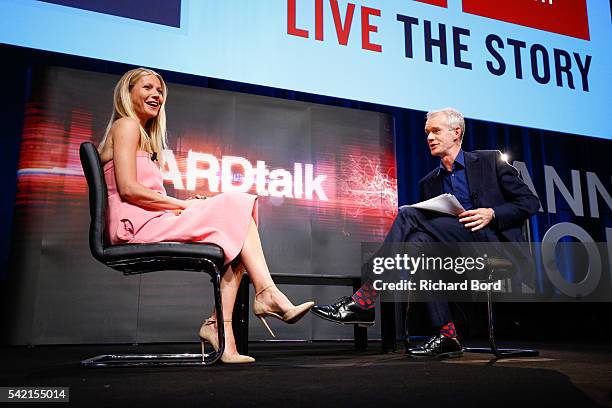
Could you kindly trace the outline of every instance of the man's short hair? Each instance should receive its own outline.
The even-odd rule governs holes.
[[[463,116],[458,110],[449,107],[437,110],[429,111],[426,116],[426,120],[428,120],[432,117],[438,114],[445,114],[448,121],[448,125],[450,129],[460,128],[461,130],[460,140],[462,141],[465,131],[465,121]]]

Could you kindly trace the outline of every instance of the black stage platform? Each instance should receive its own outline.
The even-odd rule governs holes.
[[[102,353],[167,352],[199,352],[198,344],[175,344],[128,346],[114,345],[11,347],[0,347],[0,386],[57,386],[70,387],[70,406],[229,407],[395,407],[460,407],[464,406],[517,407],[535,406],[575,407],[612,406],[612,348],[611,344],[545,343],[529,343],[541,351],[538,358],[495,360],[486,355],[466,354],[463,358],[441,361],[417,361],[406,358],[403,353],[381,354],[380,343],[372,342],[367,352],[354,351],[351,343],[318,343],[250,343],[250,349],[257,362],[250,365],[218,365],[213,367],[115,368],[81,368],[78,361]]]

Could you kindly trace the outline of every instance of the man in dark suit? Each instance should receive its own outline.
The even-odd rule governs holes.
[[[486,151],[464,152],[461,148],[465,127],[464,119],[460,112],[451,108],[428,112],[425,127],[430,153],[440,159],[440,165],[427,174],[419,183],[420,200],[425,200],[446,193],[453,194],[466,210],[456,217],[436,214],[406,206],[401,207],[384,243],[407,242],[415,245],[432,242],[522,242],[521,227],[525,220],[538,211],[540,204],[538,199],[520,178],[517,170],[503,159],[499,151]],[[433,325],[438,329],[438,333],[419,346],[408,350],[409,354],[416,357],[457,357],[462,355],[461,349],[447,301],[432,301],[427,304]],[[377,292],[367,281],[353,296],[342,298],[332,305],[317,305],[311,310],[317,316],[337,323],[348,324],[372,325],[374,321],[374,308]]]

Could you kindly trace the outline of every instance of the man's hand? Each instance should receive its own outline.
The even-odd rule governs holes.
[[[479,209],[468,210],[458,215],[459,222],[463,223],[465,228],[469,229],[473,232],[481,229],[487,226],[491,221],[494,217],[494,213],[493,209],[489,208],[477,208]]]

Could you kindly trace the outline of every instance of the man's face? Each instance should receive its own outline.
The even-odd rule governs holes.
[[[450,154],[455,148],[460,146],[461,142],[460,138],[461,132],[460,128],[451,129],[448,123],[448,119],[444,113],[440,113],[431,117],[425,124],[425,132],[427,136],[427,142],[432,156],[443,157]]]

